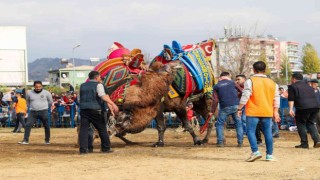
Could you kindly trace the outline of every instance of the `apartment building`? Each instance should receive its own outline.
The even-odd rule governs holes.
[[[269,68],[271,72],[272,76],[279,77],[281,70],[281,64],[285,56],[287,56],[289,60],[291,68],[293,72],[302,72],[300,60],[301,60],[299,44],[298,42],[290,41],[280,41],[276,38],[271,35],[265,37],[261,36],[253,36],[247,35],[243,33],[241,27],[236,29],[225,28],[225,35],[223,38],[219,38],[216,42],[216,52],[212,58],[212,62],[218,76],[219,72],[224,66],[232,71],[232,68],[237,69],[242,68],[246,72],[251,72],[246,74],[247,75],[252,74],[252,64],[263,57],[265,57]]]
[[[299,42],[291,41],[282,41],[281,43],[280,41],[281,53],[281,57],[286,56],[288,59],[292,72],[302,72],[301,66],[302,66],[301,62],[301,58],[300,51]]]

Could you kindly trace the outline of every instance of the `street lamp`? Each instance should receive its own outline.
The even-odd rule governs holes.
[[[74,48],[73,46],[72,53],[73,67],[73,83],[72,84],[74,88],[75,86],[75,65],[74,56],[74,52],[76,48],[80,47],[80,43],[78,46],[77,44]]]

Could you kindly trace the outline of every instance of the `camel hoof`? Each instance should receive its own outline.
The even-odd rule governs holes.
[[[208,140],[207,139],[203,139],[202,142],[203,145],[208,143]]]
[[[153,145],[155,147],[164,147],[164,143],[162,142],[158,142]]]
[[[200,141],[197,141],[193,144],[196,146],[202,146],[203,145],[202,141],[198,140]]]

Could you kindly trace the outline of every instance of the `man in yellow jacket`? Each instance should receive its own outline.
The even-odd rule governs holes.
[[[247,137],[248,137],[252,152],[251,156],[245,161],[252,162],[262,157],[261,153],[258,150],[257,140],[255,134],[256,128],[259,121],[261,121],[263,131],[265,138],[267,152],[266,159],[268,161],[273,161],[273,148],[272,125],[272,117],[279,123],[280,119],[278,112],[278,109],[280,105],[280,97],[278,91],[278,85],[265,75],[266,65],[263,61],[258,61],[253,64],[253,68],[254,74],[251,78],[245,81],[244,88],[240,101],[240,104],[238,108],[238,114],[240,117],[243,106],[246,106],[245,111],[247,118],[246,124],[247,128]]]
[[[14,106],[17,118],[16,124],[14,129],[13,132],[16,132],[19,126],[19,122],[21,123],[23,128],[25,128],[25,118],[27,111],[27,104],[25,99],[23,98],[22,97],[22,90],[18,89],[16,92],[17,102],[14,103]]]

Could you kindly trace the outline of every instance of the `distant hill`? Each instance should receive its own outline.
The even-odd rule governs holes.
[[[61,59],[62,58],[39,58],[41,59],[36,59],[36,60],[30,63],[28,63],[28,77],[29,81],[32,80],[38,80],[45,81],[49,76],[48,72],[49,70],[53,70],[66,67],[64,65],[60,63]],[[91,61],[86,59],[75,59],[75,62],[76,66],[89,65],[91,65]]]

